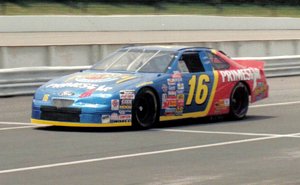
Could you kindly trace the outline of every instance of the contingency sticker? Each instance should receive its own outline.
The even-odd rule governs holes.
[[[168,116],[179,116],[183,114],[184,104],[184,84],[182,81],[182,74],[179,72],[174,72],[174,74],[172,74],[171,78],[167,79],[167,85],[165,84],[162,85],[163,94],[162,95],[162,107],[165,111],[165,115]]]
[[[49,94],[45,94],[43,97],[42,101],[47,102],[49,99]]]
[[[111,102],[111,110],[119,110],[119,100],[117,99],[112,99]]]
[[[126,99],[133,100],[135,97],[135,91],[133,90],[124,90],[120,91],[120,99],[123,99],[121,100]]]
[[[102,123],[110,123],[110,115],[102,115]]]

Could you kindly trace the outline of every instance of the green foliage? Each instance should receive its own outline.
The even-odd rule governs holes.
[[[232,16],[277,16],[300,17],[300,9],[299,11],[300,0],[222,0],[0,0],[0,15],[104,15],[127,14],[129,15],[134,14],[190,14],[209,15]]]

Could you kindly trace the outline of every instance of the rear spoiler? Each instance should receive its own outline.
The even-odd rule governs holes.
[[[257,68],[263,70],[264,68],[265,63],[264,61],[250,60],[234,60],[235,62],[245,67]]]

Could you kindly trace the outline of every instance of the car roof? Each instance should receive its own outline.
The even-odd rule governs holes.
[[[188,46],[176,45],[144,45],[142,46],[131,46],[125,47],[123,48],[130,49],[137,49],[154,50],[169,51],[173,51],[190,50],[211,50],[211,48],[203,47]]]

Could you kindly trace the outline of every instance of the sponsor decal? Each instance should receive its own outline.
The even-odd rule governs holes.
[[[74,92],[68,91],[64,91],[60,93],[59,92],[59,96],[71,96],[75,94]]]
[[[49,88],[53,88],[57,89],[62,88],[74,88],[87,89],[89,90],[94,89],[99,86],[97,84],[85,83],[53,83],[55,84],[50,84],[45,87]]]
[[[166,93],[168,90],[168,86],[165,84],[163,84],[162,87],[162,91]]]
[[[167,100],[169,103],[169,107],[176,107],[177,105],[177,101],[173,99],[169,99]]]
[[[253,94],[255,98],[255,100],[259,100],[264,98],[266,95],[267,87],[263,82],[259,82],[258,81],[257,86],[254,91]]]
[[[101,119],[102,117],[102,123],[110,123],[110,115],[102,115]]]
[[[177,90],[184,90],[184,83],[177,83]]]
[[[162,107],[162,109],[166,109],[170,107],[176,107],[177,105],[177,103],[176,96],[170,96],[166,98],[164,102],[163,100]]]
[[[172,73],[171,79],[175,80],[173,81],[176,82],[182,82],[182,73],[181,73],[177,71],[175,71],[173,75]]]
[[[117,99],[112,99],[111,102],[111,110],[119,110],[119,100]]]
[[[110,116],[110,121],[113,122],[130,122],[132,117],[132,115],[130,114],[122,114],[112,113]]]
[[[260,73],[259,69],[255,68],[247,68],[245,69],[232,70],[228,70],[220,71],[220,73],[222,78],[222,82],[227,82],[238,81],[245,80],[243,81],[250,80],[254,80],[261,79]]]
[[[178,71],[174,71],[174,75],[173,73],[171,77],[174,78],[181,79],[182,77],[182,73],[181,73]]]
[[[132,100],[128,99],[122,99],[121,102],[121,104],[119,108],[123,110],[131,111],[132,107]]]
[[[184,94],[178,94],[177,97],[177,105],[176,109],[175,116],[181,116],[183,114],[184,104]]]
[[[165,109],[165,115],[167,116],[171,116],[175,115],[176,109],[177,108],[169,108]]]
[[[171,96],[176,96],[176,91],[174,90],[172,91],[168,91],[168,95]]]
[[[176,90],[177,94],[184,94],[184,90],[177,90],[177,92]]]
[[[119,121],[120,121],[123,122],[121,121],[130,122],[131,120],[131,116],[133,115],[129,114],[121,114],[123,115],[119,115]]]
[[[122,114],[131,113],[131,110],[119,110],[119,114]]]
[[[169,103],[167,101],[167,95],[168,94],[164,93],[162,95],[162,109],[165,109],[169,107]]]
[[[121,101],[121,105],[132,105],[132,100],[126,99],[122,99]]]
[[[131,110],[132,109],[132,105],[121,105],[120,104],[119,109],[126,110]]]
[[[162,109],[166,109],[169,108],[169,102],[167,101],[163,101],[162,105]]]
[[[166,98],[170,100],[171,99],[177,100],[176,99],[178,98],[175,96],[169,96]]]
[[[135,94],[134,90],[123,90],[121,91],[120,92],[120,98],[121,100],[126,99],[133,100],[135,98]]]
[[[176,84],[176,82],[174,78],[169,78],[171,79],[167,79],[167,84],[170,86],[175,86]]]
[[[44,94],[42,101],[47,102],[49,99],[49,94]]]
[[[119,115],[116,113],[112,113],[110,117],[110,120],[113,121],[118,121],[119,119]]]
[[[228,99],[224,99],[224,105],[226,106],[230,106],[230,100]]]
[[[162,95],[162,100],[163,102],[166,101],[167,97],[167,95],[168,94],[164,93]]]
[[[112,87],[107,87],[106,85],[102,85],[100,86],[95,90],[97,91],[104,92],[108,91],[112,89]]]
[[[168,90],[171,91],[175,91],[176,90],[176,86],[169,86]]]
[[[182,116],[183,114],[183,107],[177,107],[175,112],[175,116]]]
[[[113,81],[117,80],[123,76],[122,74],[116,73],[104,73],[102,74],[82,74],[75,77],[75,81],[85,83],[97,83]]]
[[[178,94],[177,96],[177,100],[184,100],[184,94]]]
[[[221,99],[216,102],[215,103],[215,112],[218,113],[220,112],[227,111],[230,105],[230,100],[228,99]]]
[[[83,98],[91,96],[94,92],[95,92],[96,88],[95,89],[91,89],[83,93],[79,96],[79,98]]]

